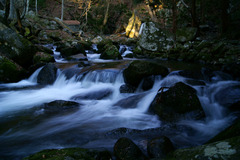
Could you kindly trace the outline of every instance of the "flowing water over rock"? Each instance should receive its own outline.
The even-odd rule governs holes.
[[[142,144],[142,140],[146,140],[163,135],[168,136],[176,147],[183,147],[201,144],[205,142],[222,130],[231,124],[235,116],[226,112],[228,110],[219,104],[215,98],[218,90],[222,85],[227,86],[240,83],[235,81],[217,79],[213,76],[214,82],[205,81],[205,85],[192,85],[196,90],[201,103],[207,117],[202,120],[194,120],[188,119],[182,120],[174,124],[161,122],[157,116],[149,113],[148,110],[151,103],[161,87],[170,87],[179,82],[183,82],[187,84],[189,79],[179,75],[178,71],[174,71],[164,78],[156,76],[153,88],[147,91],[143,91],[139,89],[133,93],[120,93],[120,87],[125,84],[122,72],[128,61],[119,61],[121,67],[115,67],[110,65],[114,62],[108,60],[103,63],[95,63],[97,67],[81,72],[85,67],[77,69],[81,71],[69,77],[65,76],[67,72],[76,69],[77,65],[72,65],[71,68],[58,70],[57,79],[52,85],[41,86],[37,84],[37,76],[42,68],[39,68],[29,79],[20,81],[19,83],[5,84],[0,84],[0,139],[1,143],[0,150],[0,155],[1,159],[20,159],[28,155],[43,149],[72,147],[95,148],[105,148],[112,150],[113,146],[117,139],[123,136],[130,137],[138,144]],[[89,61],[95,62],[100,60],[93,54],[88,54]],[[70,107],[55,107],[51,110],[55,103],[70,104]],[[57,62],[68,63],[60,58]],[[112,66],[105,69],[99,66]]]

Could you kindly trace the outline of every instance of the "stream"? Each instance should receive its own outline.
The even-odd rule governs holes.
[[[228,113],[226,109],[217,102],[214,97],[221,88],[233,85],[239,85],[238,81],[222,78],[217,75],[210,81],[205,81],[205,85],[197,85],[191,86],[196,89],[206,116],[205,120],[181,120],[175,124],[161,122],[157,116],[147,112],[151,103],[161,87],[170,87],[179,82],[183,82],[188,84],[188,79],[177,74],[179,70],[193,67],[188,64],[184,64],[185,68],[180,66],[172,65],[162,62],[172,71],[169,75],[163,78],[159,76],[155,78],[154,86],[149,91],[143,91],[139,88],[135,93],[120,93],[120,87],[124,84],[123,71],[133,59],[125,58],[122,60],[116,61],[99,59],[99,54],[91,53],[87,54],[87,58],[93,65],[87,69],[85,67],[79,68],[76,63],[66,61],[61,57],[59,52],[55,52],[56,65],[61,66],[68,65],[68,67],[59,67],[56,81],[51,85],[42,86],[37,83],[37,76],[42,68],[37,69],[29,78],[16,83],[0,84],[0,116],[1,120],[0,125],[0,159],[5,160],[6,159],[18,160],[24,157],[44,149],[75,147],[90,148],[98,149],[105,148],[112,151],[115,142],[121,137],[129,137],[144,151],[146,141],[160,135],[164,135],[168,136],[177,148],[193,146],[202,144],[230,125],[236,117],[234,114]],[[44,105],[56,100],[73,101],[78,103],[77,109],[66,111],[48,111]],[[120,51],[124,55],[131,53],[131,50],[125,46],[125,51],[121,46]],[[72,70],[80,71],[72,76],[67,76],[67,72],[76,73]],[[53,51],[57,50],[54,46]]]

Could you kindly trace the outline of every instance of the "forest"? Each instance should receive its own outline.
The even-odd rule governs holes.
[[[0,149],[0,160],[36,160],[43,159],[76,160],[80,159],[89,160],[186,160],[190,159],[195,160],[209,159],[220,160],[238,160],[240,155],[240,22],[240,0],[235,0],[0,0]]]

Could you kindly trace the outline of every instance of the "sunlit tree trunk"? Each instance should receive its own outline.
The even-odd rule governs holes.
[[[61,15],[61,19],[63,22],[64,10],[64,0],[62,0],[62,6]]]
[[[106,0],[107,4],[107,6],[104,18],[103,25],[104,27],[106,25],[108,18],[109,12],[110,0]]]

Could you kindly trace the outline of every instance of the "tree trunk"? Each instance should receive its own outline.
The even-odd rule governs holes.
[[[173,13],[172,18],[172,31],[174,35],[174,41],[176,41],[176,37],[177,23],[177,11],[176,0],[172,0],[173,4],[172,9],[172,15]]]
[[[107,4],[107,7],[104,18],[103,25],[104,27],[106,24],[108,19],[108,15],[109,11],[110,0],[106,0]]]
[[[64,0],[62,0],[62,4],[61,17],[61,21],[63,21],[64,11]]]
[[[27,0],[26,3],[26,14],[28,14],[29,8],[29,0]]]
[[[9,18],[11,19],[15,19],[16,17],[15,4],[15,0],[10,0],[10,9]]]
[[[38,4],[37,0],[35,0],[35,12],[37,16],[38,14]]]
[[[198,29],[198,23],[196,13],[196,0],[192,0],[191,14],[192,16],[192,27],[197,27]]]
[[[19,28],[21,34],[23,34],[22,25],[21,21],[21,17],[20,12],[18,8],[16,8],[17,20],[17,21]]]
[[[228,12],[229,4],[229,0],[221,0],[221,12],[222,10],[221,15],[221,21],[222,31],[221,29],[222,34],[226,33],[228,29],[229,23],[229,17]]]
[[[8,20],[10,9],[10,0],[6,0],[5,3],[5,13],[4,18],[5,24],[8,24]]]
[[[149,0],[148,0],[146,5],[147,5],[149,16],[150,14],[151,20],[155,22],[156,20],[155,14],[153,12],[150,6],[150,4]]]

